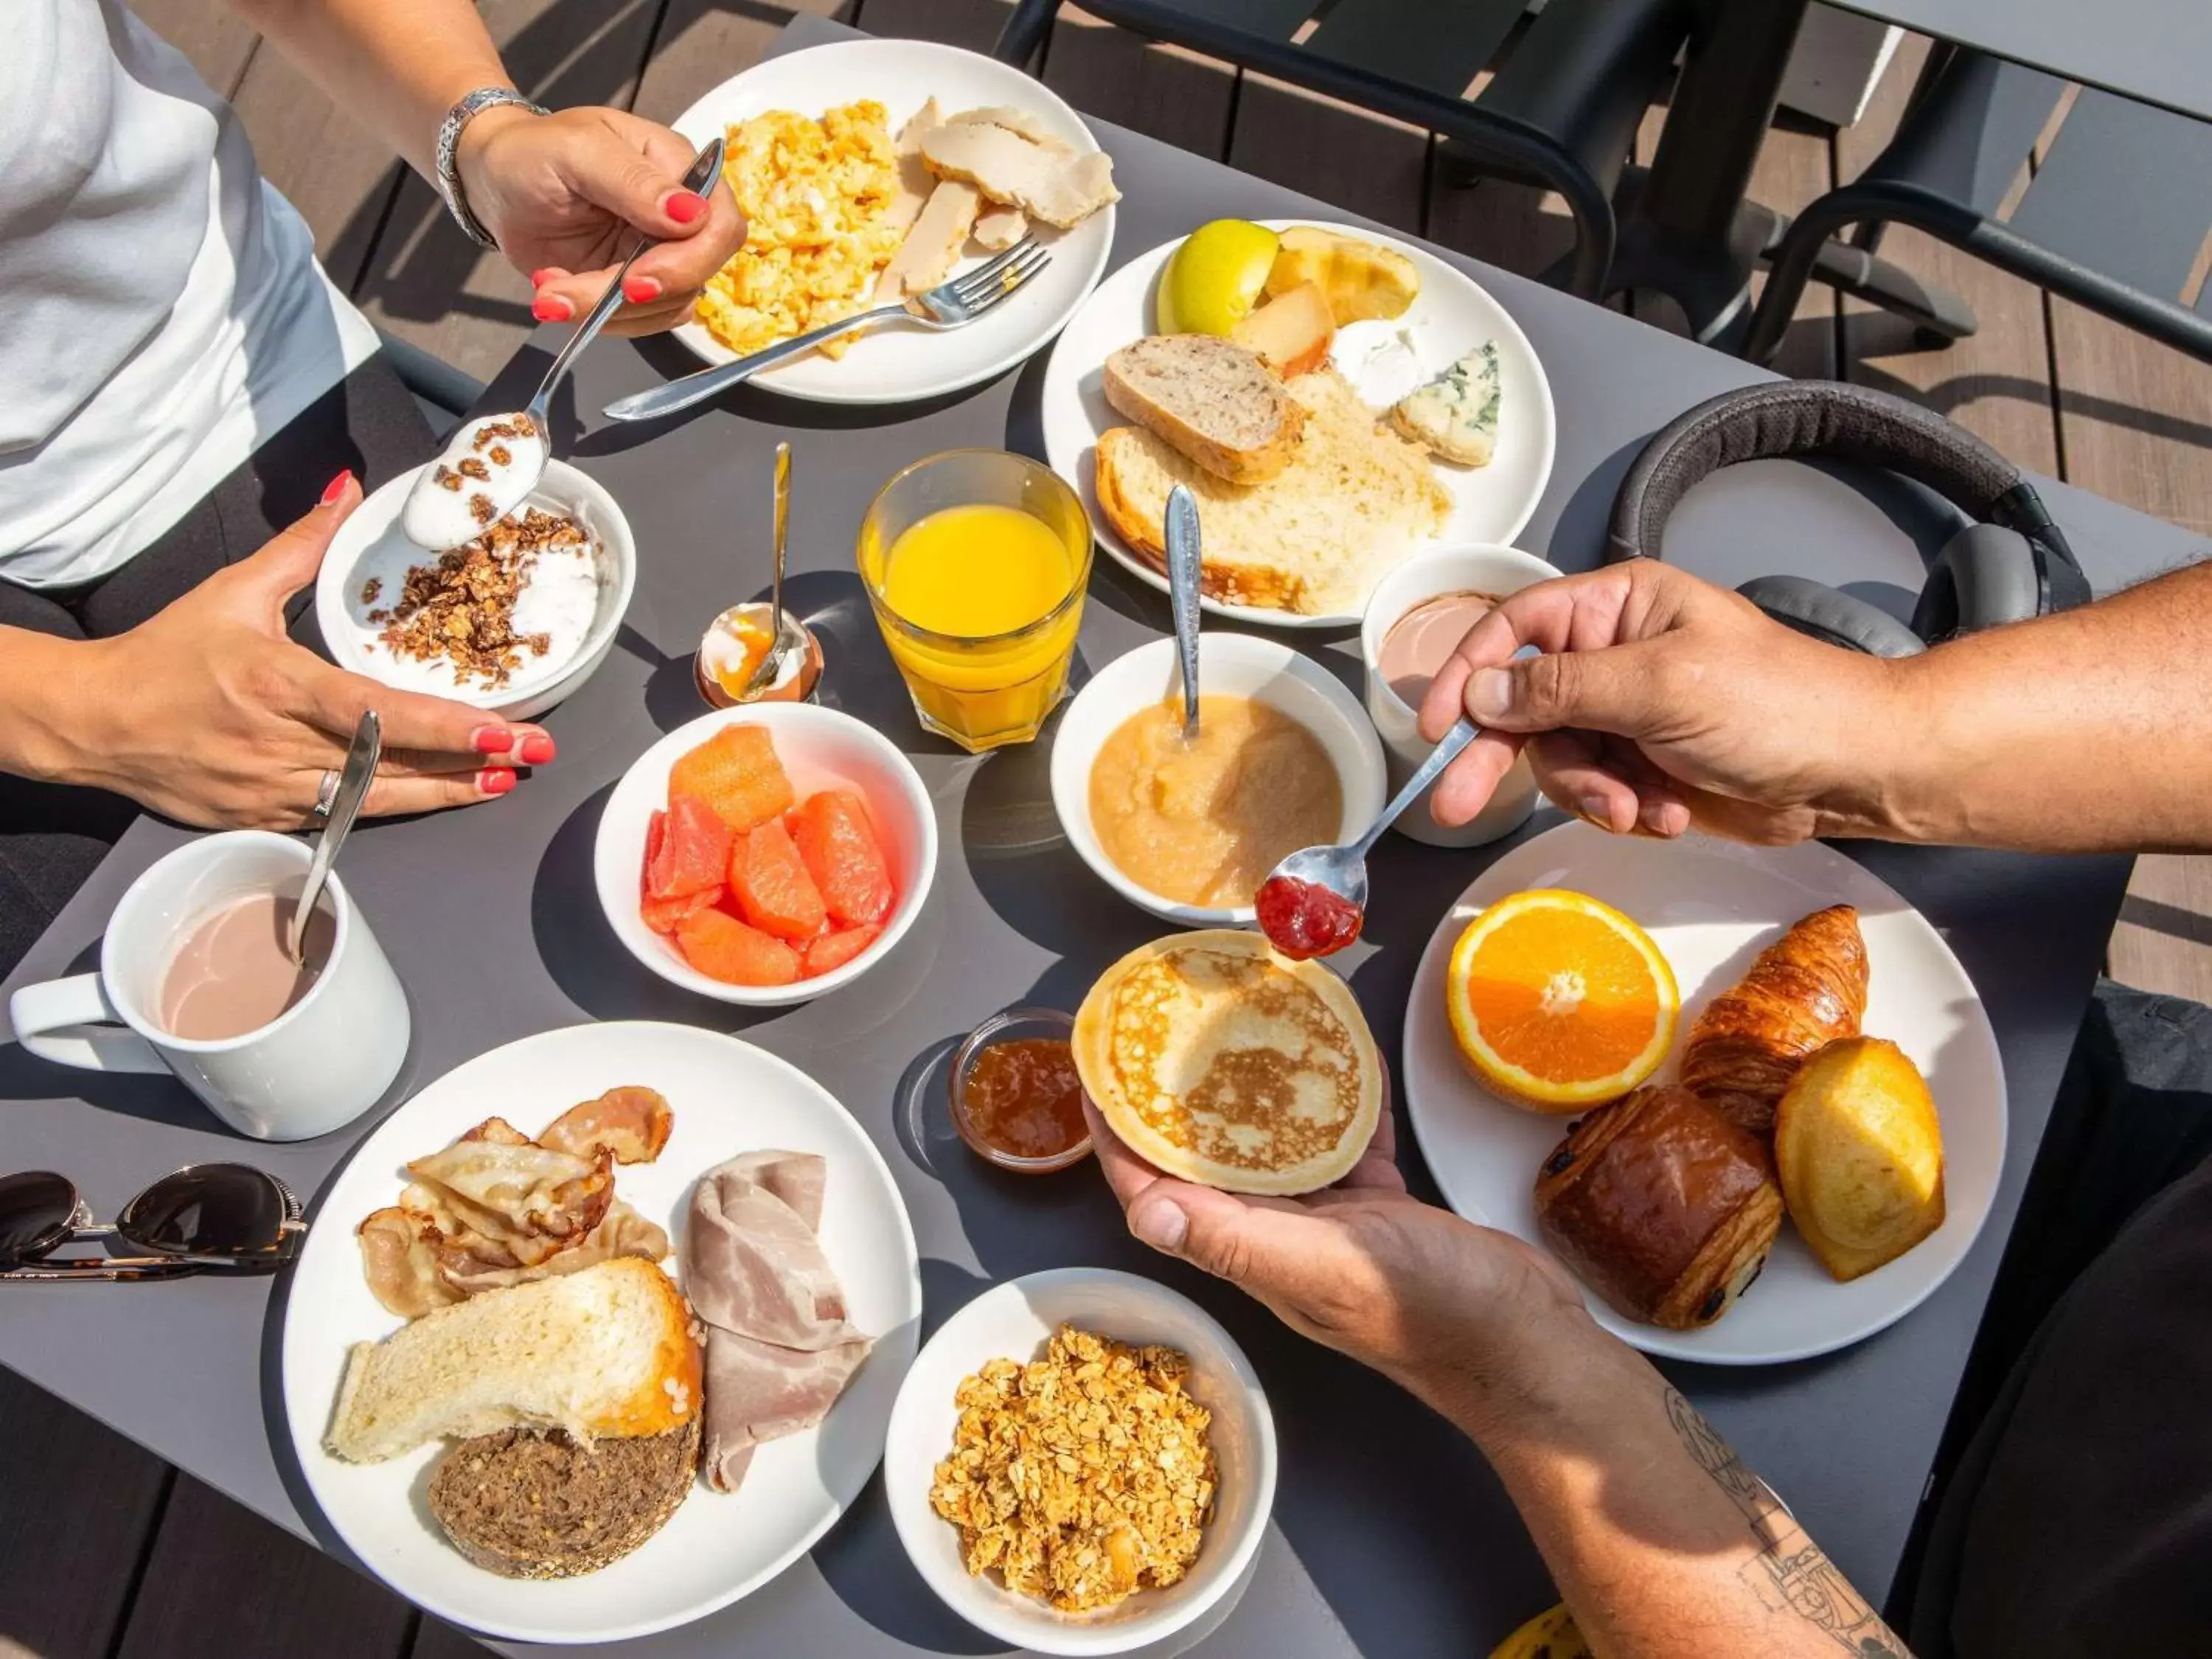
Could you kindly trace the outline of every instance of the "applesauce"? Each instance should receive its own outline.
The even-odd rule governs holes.
[[[1232,696],[1201,696],[1200,735],[1188,744],[1182,736],[1182,709],[1180,697],[1133,714],[1107,738],[1091,768],[1088,794],[1093,830],[1110,861],[1128,880],[1174,902],[1225,909],[1247,906],[1272,867],[1290,852],[1339,839],[1343,811],[1342,783],[1321,740],[1299,721],[1265,702]]]

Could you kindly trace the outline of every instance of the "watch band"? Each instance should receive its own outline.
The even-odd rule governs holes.
[[[435,153],[436,184],[447,208],[460,228],[482,247],[495,248],[497,243],[469,209],[456,167],[456,154],[460,136],[470,121],[483,110],[501,105],[515,106],[543,117],[548,111],[510,88],[488,87],[471,91],[453,105],[443,119],[438,133]]]

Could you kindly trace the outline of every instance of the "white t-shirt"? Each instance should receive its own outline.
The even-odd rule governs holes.
[[[375,351],[374,331],[321,272],[307,225],[260,176],[240,122],[180,55],[132,17],[121,0],[5,0],[9,25],[0,54],[0,578],[33,587],[78,584],[112,572],[149,544],[266,440]]]

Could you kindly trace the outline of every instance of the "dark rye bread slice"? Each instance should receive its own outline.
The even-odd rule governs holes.
[[[1181,334],[1144,337],[1109,355],[1103,368],[1103,390],[1110,407],[1155,435],[1196,466],[1229,483],[1249,485],[1265,482],[1284,471],[1296,450],[1305,412],[1255,353],[1231,341],[1209,335]]]
[[[688,1495],[695,1479],[701,1431],[696,1413],[682,1429],[649,1437],[599,1439],[586,1448],[562,1431],[509,1429],[459,1442],[447,1453],[434,1474],[428,1494],[429,1506],[457,1548],[475,1565],[502,1577],[541,1580],[579,1576],[599,1570],[640,1547],[665,1524]]]

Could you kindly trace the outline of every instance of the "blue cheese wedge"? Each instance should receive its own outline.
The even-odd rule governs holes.
[[[1498,345],[1493,339],[1460,359],[1434,380],[1402,398],[1391,410],[1391,422],[1401,435],[1423,445],[1441,459],[1473,468],[1488,465],[1495,453],[1502,395],[1501,373]]]

